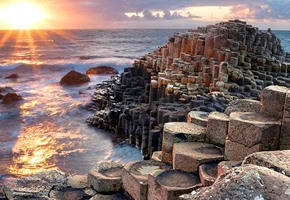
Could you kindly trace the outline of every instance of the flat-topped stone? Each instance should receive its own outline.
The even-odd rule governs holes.
[[[224,158],[222,149],[214,145],[205,143],[191,142],[186,142],[184,143],[178,143],[174,144],[173,153],[173,168],[195,173],[199,171],[198,170],[199,165],[212,162],[219,161],[223,160]]]
[[[97,166],[90,170],[87,176],[87,179],[88,185],[93,187],[97,192],[102,193],[115,193],[119,191],[121,189],[122,185],[122,165],[114,162],[102,162],[97,164]]]
[[[88,200],[127,200],[127,199],[124,195],[117,193],[118,194],[107,195],[101,194],[97,194]]]
[[[151,155],[151,160],[160,161],[162,161],[162,151],[157,151],[153,152],[152,157]]]
[[[171,123],[166,123],[164,126],[163,134],[162,151],[162,161],[165,162],[172,163],[172,152],[174,143],[183,142],[201,142],[205,141],[205,134],[206,130],[205,127],[190,123],[182,122],[169,122]]]
[[[156,170],[168,170],[170,167],[164,163],[152,160],[148,160],[150,161],[139,161],[131,162],[125,165],[124,168],[122,176],[123,186],[126,192],[135,200],[146,200],[147,198],[148,184],[148,174],[151,173]]]
[[[255,152],[260,151],[271,150],[275,150],[279,149],[279,138],[281,122],[280,120],[275,118],[258,113],[250,112],[233,112],[230,116],[228,135],[225,146],[225,155],[226,159],[231,160],[242,160],[248,155]]]
[[[261,100],[262,106],[261,111],[265,114],[274,116],[278,118],[282,118],[283,116],[284,106],[285,104],[286,94],[288,90],[288,88],[286,87],[278,86],[272,85],[274,86],[271,86],[264,88],[261,94]]]
[[[201,182],[203,186],[209,186],[213,184],[217,178],[218,168],[218,163],[216,162],[212,163],[201,164],[199,167],[199,175]]]
[[[72,176],[68,176],[66,182],[67,185],[73,188],[82,189],[88,187],[87,180],[87,176],[85,175],[76,175]]]
[[[210,143],[215,144],[220,146],[224,146],[228,130],[229,120],[229,116],[223,113],[217,112],[213,112],[209,114],[208,119],[206,134],[206,138]]]
[[[188,113],[187,121],[188,123],[192,123],[202,126],[206,127],[207,125],[208,117],[209,113],[208,112],[198,111],[192,111]]]
[[[167,171],[161,170],[157,171],[154,171],[156,172],[149,174],[148,179],[148,200],[173,200],[178,199],[178,197],[182,194],[187,193],[191,191],[196,187],[200,185],[200,181],[198,176],[184,171],[178,170],[169,170]]]
[[[290,160],[290,150],[284,150],[282,151],[270,151],[260,152],[254,153],[246,157],[243,162],[243,165],[248,164],[252,164],[260,166],[267,167],[276,171],[280,173],[289,177],[290,177],[290,164],[289,166]]]
[[[261,108],[261,102],[256,100],[246,99],[236,99],[238,100],[234,100],[229,103],[224,113],[228,115],[229,115],[233,112],[260,112]]]

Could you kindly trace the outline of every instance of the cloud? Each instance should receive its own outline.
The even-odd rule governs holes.
[[[242,4],[236,5],[232,7],[232,16],[237,18],[252,19],[286,19],[284,20],[290,19],[290,1],[288,0],[274,0],[276,1],[268,0],[258,0],[260,1],[247,2],[246,4]]]

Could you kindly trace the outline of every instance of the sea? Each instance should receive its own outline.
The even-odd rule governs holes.
[[[183,32],[187,30],[171,30],[167,29],[157,30],[134,30],[129,30],[48,30],[12,31],[6,30],[0,31],[0,87],[10,87],[23,96],[23,100],[10,104],[0,103],[0,185],[19,177],[27,176],[41,171],[54,169],[63,171],[68,174],[85,174],[100,161],[110,160],[125,164],[130,161],[142,159],[140,150],[127,144],[124,139],[110,133],[87,125],[84,120],[93,113],[86,110],[86,106],[90,101],[94,86],[109,78],[110,76],[90,75],[91,83],[75,86],[62,86],[58,83],[62,77],[72,69],[84,73],[90,67],[102,65],[114,67],[121,73],[125,67],[131,66],[135,58],[146,54],[165,44],[170,36],[177,32]],[[280,39],[286,51],[290,52],[290,31],[274,31]],[[19,78],[12,80],[4,77],[17,72]]]

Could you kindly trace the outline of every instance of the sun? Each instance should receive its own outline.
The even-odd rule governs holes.
[[[37,5],[35,3],[25,2],[17,2],[19,3],[11,4],[9,5],[0,10],[0,19],[6,23],[10,28],[15,29],[26,29],[35,28],[35,26],[39,23],[46,17],[46,13]]]

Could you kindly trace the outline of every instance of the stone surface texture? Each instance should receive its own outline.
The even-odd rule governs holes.
[[[224,159],[223,150],[220,148],[214,145],[205,143],[191,142],[186,142],[184,143],[178,143],[174,144],[173,153],[173,168],[195,173],[199,171],[198,170],[199,165],[206,163],[214,162],[216,161],[220,161]]]

